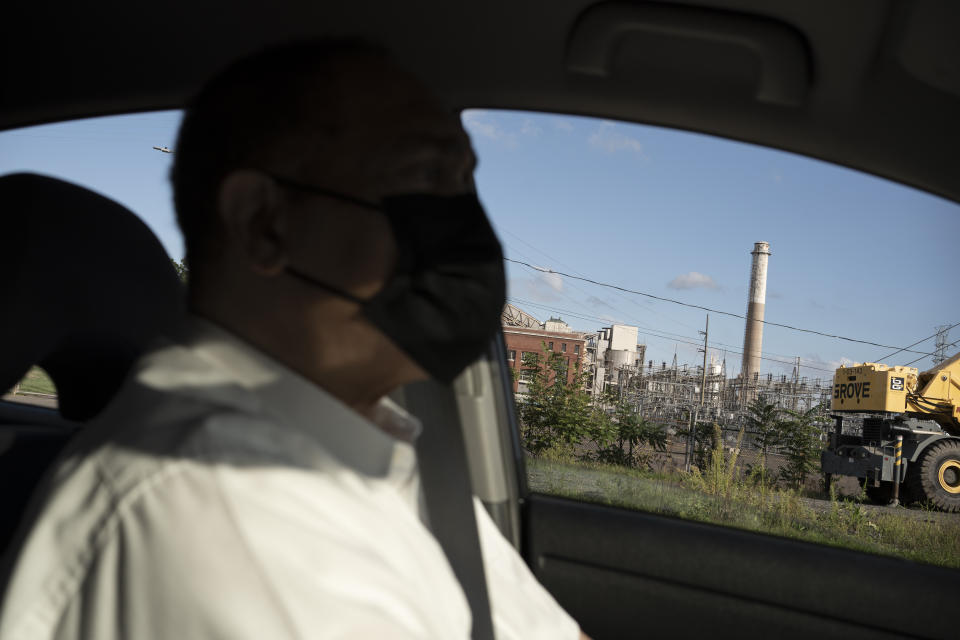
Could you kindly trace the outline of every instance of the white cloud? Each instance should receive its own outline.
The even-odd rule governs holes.
[[[824,361],[818,359],[818,363],[826,366],[822,367],[833,371],[841,366],[848,367],[859,362],[854,360],[853,359],[842,355],[838,360],[828,360]]]
[[[521,135],[530,136],[534,136],[538,135],[542,132],[542,128],[538,125],[531,119],[527,117],[523,122],[521,126],[520,133]]]
[[[552,125],[557,129],[562,131],[569,132],[573,130],[573,124],[568,120],[561,118],[552,118],[551,121]]]
[[[527,277],[511,278],[509,282],[509,296],[523,298],[537,303],[554,304],[563,299],[560,295],[563,289],[563,282],[561,277],[557,274],[536,273]]]
[[[615,122],[605,121],[600,124],[598,129],[588,138],[588,143],[592,146],[610,153],[614,153],[620,151],[626,151],[636,153],[644,157],[643,146],[639,139],[625,134],[616,130]]]
[[[858,362],[846,356],[842,356],[838,359],[825,358],[816,353],[807,353],[801,360],[801,366],[800,373],[801,377],[827,379],[831,378],[834,370],[842,366],[849,366]],[[792,365],[788,365],[788,366],[792,374]]]
[[[711,276],[697,272],[692,271],[677,276],[669,282],[667,286],[673,289],[692,289],[696,288],[715,289],[721,288]]]
[[[537,277],[544,282],[552,289],[557,292],[561,292],[563,289],[563,277],[556,273],[550,273],[540,272]]]
[[[468,110],[463,113],[462,118],[463,124],[467,131],[473,135],[499,141],[505,143],[509,146],[514,146],[516,143],[516,135],[505,130],[497,124],[496,120],[492,115],[485,111],[479,110]]]
[[[516,147],[521,139],[538,136],[542,133],[542,128],[534,118],[526,118],[517,125],[515,119],[505,118],[493,112],[482,110],[473,109],[464,111],[462,117],[463,126],[472,136],[492,140],[510,148]]]

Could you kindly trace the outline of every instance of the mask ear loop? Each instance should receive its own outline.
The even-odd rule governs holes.
[[[283,177],[261,169],[259,171],[272,179],[280,186],[313,194],[320,195],[347,202],[365,208],[381,212],[381,207],[365,200],[335,191],[303,183]],[[285,272],[313,286],[324,290],[337,296],[356,303],[361,306],[367,301],[328,283],[324,282],[297,269],[290,267],[286,267]]]
[[[313,277],[299,270],[290,267],[286,267],[285,272],[308,284],[321,289],[362,306],[367,300],[360,298],[341,289]]]
[[[361,207],[379,211],[381,210],[381,206],[363,199],[332,190],[302,183],[266,171],[260,170],[259,171],[274,180],[277,184],[286,188],[303,191],[309,193],[320,195],[347,202]]]

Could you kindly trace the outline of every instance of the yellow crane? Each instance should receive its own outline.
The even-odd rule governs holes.
[[[878,501],[896,500],[901,488],[906,501],[927,502],[942,510],[960,512],[960,352],[923,373],[912,367],[865,363],[838,368],[835,374],[831,407],[835,425],[828,448],[822,453],[821,464],[828,479],[834,475],[855,476],[866,482],[868,494]]]

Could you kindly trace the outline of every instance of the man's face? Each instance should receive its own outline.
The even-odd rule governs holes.
[[[333,106],[336,130],[318,158],[309,158],[285,177],[378,204],[385,196],[412,193],[454,195],[472,191],[475,157],[460,121],[415,79],[382,60],[364,59],[342,63],[338,76],[343,103],[324,106],[325,117]],[[382,288],[392,271],[397,251],[388,221],[380,212],[328,197],[300,194],[286,201],[292,232],[289,236],[288,253],[289,265],[362,298],[370,297]]]

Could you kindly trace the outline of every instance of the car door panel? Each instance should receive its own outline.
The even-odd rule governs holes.
[[[816,636],[820,638],[891,637],[956,637],[947,613],[955,604],[956,572],[952,570],[694,522],[531,493],[524,503],[524,538],[526,558],[543,584],[595,640],[604,638],[718,635],[726,638],[738,633],[784,638]]]

